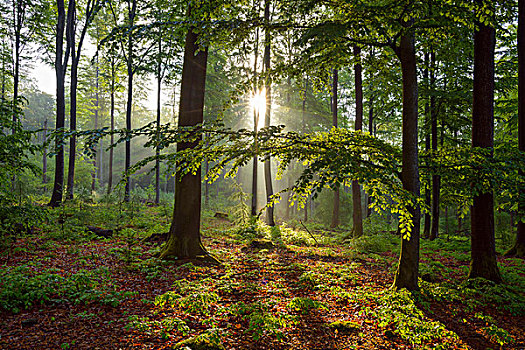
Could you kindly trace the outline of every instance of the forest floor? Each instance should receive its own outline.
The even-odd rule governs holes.
[[[305,231],[282,226],[280,239],[266,227],[240,231],[227,221],[208,217],[203,220],[203,244],[223,265],[183,261],[167,262],[154,258],[159,249],[158,244],[141,240],[152,233],[166,232],[169,217],[157,208],[148,208],[131,219],[124,230],[110,239],[102,239],[84,232],[82,225],[108,223],[103,207],[67,212],[59,208],[36,234],[16,238],[0,257],[0,349],[9,349],[346,349],[525,349],[525,269],[522,259],[498,258],[505,284],[495,285],[479,280],[466,281],[469,256],[468,238],[456,237],[429,242],[422,240],[420,292],[411,294],[405,291],[395,292],[390,289],[398,258],[398,237],[385,233],[336,245],[328,232],[313,230],[319,245]],[[255,248],[250,239],[264,234],[276,244]],[[62,218],[62,225],[52,221]]]

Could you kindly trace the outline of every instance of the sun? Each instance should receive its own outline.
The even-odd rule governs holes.
[[[255,114],[256,112],[256,117],[258,121],[257,126],[258,130],[264,126],[264,119],[266,108],[266,96],[265,91],[266,90],[262,89],[252,95],[250,99],[250,105],[251,109]]]

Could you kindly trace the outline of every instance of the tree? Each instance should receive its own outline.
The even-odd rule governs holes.
[[[80,31],[78,42],[76,44],[76,31],[77,23],[76,0],[70,0],[69,8],[73,11],[72,15],[71,32],[67,37],[68,45],[71,51],[70,95],[70,130],[75,132],[77,123],[77,97],[78,75],[78,66],[80,61],[84,39],[88,28],[96,15],[101,5],[100,0],[87,0],[84,11],[85,21],[83,26]],[[76,160],[76,136],[74,133],[70,138],[69,158],[68,169],[68,174],[66,190],[66,199],[72,199],[74,190],[75,158]],[[94,113],[97,117],[98,108]]]
[[[494,69],[495,29],[492,24],[485,21],[478,21],[474,36],[474,72],[473,95],[472,124],[472,147],[478,147],[486,149],[488,157],[492,157],[492,149],[494,145]],[[468,278],[481,277],[496,282],[501,282],[501,276],[497,264],[495,246],[494,223],[494,202],[492,190],[486,190],[474,196],[471,212],[471,262]],[[485,3],[481,0],[476,0],[479,6]],[[494,14],[494,7],[492,6],[487,9]]]
[[[166,245],[161,253],[161,258],[175,257],[180,258],[196,258],[207,254],[201,242],[200,233],[201,185],[201,166],[190,173],[182,173],[179,169],[176,173],[175,203],[173,217]],[[199,36],[191,26],[186,34],[179,111],[179,126],[194,126],[203,122],[203,116],[208,49],[199,47]],[[177,143],[177,153],[188,149],[195,148],[200,140]],[[191,17],[191,7],[189,11]]]
[[[73,12],[74,1],[70,1],[68,5],[67,18],[67,30],[66,27],[66,16],[64,0],[57,0],[57,16],[56,37],[55,70],[57,82],[56,105],[56,121],[55,126],[58,133],[63,132],[65,121],[65,77],[71,48],[68,40],[64,51],[64,30],[67,36],[73,35]],[[55,169],[53,190],[49,205],[52,207],[57,207],[62,203],[64,175],[64,150],[63,139],[59,134],[55,140]]]
[[[331,106],[332,108],[332,126],[336,128],[338,127],[338,70],[333,68],[332,91],[332,102]],[[334,197],[332,217],[332,221],[330,227],[334,228],[338,226],[340,222],[340,190],[338,186],[334,191]]]
[[[436,99],[433,91],[434,91],[436,83],[436,66],[435,51],[431,45],[430,52],[430,89],[432,92],[430,99],[430,111],[429,109],[431,126],[431,146],[432,152],[437,152],[438,148],[438,137],[437,118]],[[439,229],[440,199],[440,185],[441,179],[439,174],[432,174],[432,200],[431,215],[432,221],[429,239],[433,240],[437,238]]]
[[[396,49],[396,53],[400,60],[401,64],[403,83],[403,114],[402,141],[403,145],[402,154],[402,171],[401,176],[404,189],[411,193],[417,198],[420,190],[418,167],[418,93],[414,28],[410,22],[401,22],[405,30],[400,39],[400,44]],[[417,205],[409,206],[409,212],[412,216],[413,225],[408,235],[401,229],[402,239],[400,259],[394,282],[394,288],[405,288],[409,290],[418,290],[419,256],[420,210]]]
[[[525,0],[518,0],[518,32],[517,36],[518,44],[518,115],[518,148],[521,152],[525,152]],[[525,185],[522,181],[519,188],[519,205],[518,209],[521,216],[517,226],[517,233],[515,245],[507,254],[515,255],[519,257],[525,257],[525,219],[523,216],[525,212]],[[522,168],[521,173],[521,177],[525,176],[525,172]]]
[[[356,131],[361,131],[363,124],[363,100],[362,77],[362,68],[360,60],[361,50],[359,46],[354,46],[354,54],[356,62],[354,66],[355,80],[356,111],[355,128]],[[353,205],[353,233],[354,237],[359,237],[363,235],[363,225],[361,201],[361,188],[358,181],[354,180],[352,183]]]
[[[266,25],[265,30],[264,66],[265,72],[265,101],[266,105],[265,112],[265,127],[269,127],[271,124],[271,106],[272,102],[270,73],[271,55],[270,48],[271,50],[271,35],[269,27],[270,19],[270,0],[265,0],[264,19]],[[271,202],[273,194],[273,190],[271,168],[271,160],[269,157],[265,159],[264,165],[265,183],[267,202]],[[275,226],[274,213],[274,205],[272,204],[267,207],[267,222],[269,226]]]

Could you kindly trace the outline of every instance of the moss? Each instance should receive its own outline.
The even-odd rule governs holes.
[[[361,327],[358,323],[350,321],[337,321],[330,323],[328,326],[329,328],[334,329],[340,332],[347,333],[355,332],[360,331]]]
[[[192,350],[222,350],[226,349],[220,344],[215,343],[206,337],[200,336],[189,338],[176,344],[174,349],[186,349],[188,348]]]

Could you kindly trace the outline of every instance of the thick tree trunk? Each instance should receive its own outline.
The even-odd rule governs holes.
[[[57,92],[56,97],[56,122],[55,127],[57,131],[63,130],[65,122],[65,76],[69,52],[69,48],[67,45],[65,52],[63,46],[64,42],[63,38],[66,22],[66,17],[64,4],[64,0],[57,0],[57,10],[58,16],[57,21],[56,44],[55,71],[57,80],[56,85]],[[58,137],[55,143],[55,169],[53,190],[49,206],[53,207],[57,207],[62,203],[64,176],[64,147],[62,143],[62,137]]]
[[[169,233],[168,241],[161,254],[161,258],[173,257],[182,258],[195,258],[207,254],[201,242],[200,229],[201,203],[201,170],[200,166],[196,173],[183,175],[176,173],[175,204],[173,218]],[[179,115],[179,126],[193,126],[203,122],[203,114],[205,90],[206,70],[208,52],[207,48],[198,48],[198,35],[190,28],[186,36],[182,78]],[[192,142],[182,142],[177,144],[177,151],[197,147],[198,141]]]
[[[337,129],[338,125],[338,70],[333,68],[332,93],[332,102],[331,106],[332,116],[332,126]],[[336,188],[334,192],[334,199],[333,206],[332,219],[330,227],[335,229],[340,223],[340,189]]]
[[[266,97],[265,122],[265,127],[269,127],[271,123],[271,105],[272,101],[270,72],[271,58],[271,54],[270,50],[271,44],[271,34],[268,25],[265,30],[264,66],[266,75],[265,80]],[[270,202],[273,195],[273,189],[271,169],[271,160],[269,156],[264,163],[265,188],[266,190],[267,203]],[[274,204],[268,206],[266,210],[266,221],[269,226],[275,226],[274,213]],[[269,24],[270,18],[270,0],[265,0],[264,18],[267,25]]]
[[[472,147],[492,148],[494,144],[494,61],[495,39],[495,29],[480,23],[474,35],[474,75],[473,98],[472,141]],[[468,278],[480,277],[497,282],[501,282],[501,276],[497,264],[495,246],[494,221],[494,203],[492,191],[475,195],[471,212],[471,263]]]
[[[518,0],[518,74],[518,145],[520,151],[525,152],[525,0]],[[515,245],[511,249],[506,255],[514,255],[520,257],[525,257],[525,183],[521,182],[519,188],[519,195],[517,233]],[[525,176],[525,171],[522,169],[520,173],[521,176]]]
[[[415,39],[414,31],[412,28],[401,37],[400,45],[396,50],[401,63],[403,86],[403,120],[402,143],[402,181],[404,189],[412,193],[415,197],[419,196],[420,188],[418,170],[418,92],[416,62]],[[409,290],[418,290],[418,284],[419,256],[420,222],[420,209],[416,206],[408,209],[412,215],[413,225],[409,239],[402,239],[401,250],[398,269],[395,276],[394,288],[405,288]]]
[[[355,131],[362,131],[363,121],[363,101],[362,78],[362,67],[360,61],[361,50],[358,46],[354,46],[354,55],[357,61],[357,62],[354,66],[355,84],[356,110]],[[359,237],[363,235],[363,220],[362,215],[361,192],[360,186],[357,180],[353,180],[352,183],[353,205],[353,233],[354,237]]]

